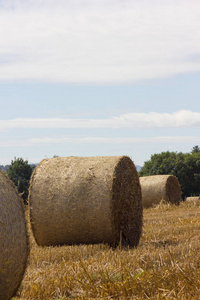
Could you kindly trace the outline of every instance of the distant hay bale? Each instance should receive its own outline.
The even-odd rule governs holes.
[[[171,175],[156,175],[152,176],[140,177],[140,182],[141,186],[142,196],[143,208],[147,208],[159,203],[163,200],[167,202],[169,202],[173,204],[180,204],[181,198],[181,194],[182,194],[180,185],[178,180],[175,176]]]
[[[32,174],[29,192],[29,201],[32,230],[38,245],[45,246],[45,245],[80,244],[108,243],[113,246],[120,245],[133,247],[138,245],[142,228],[142,206],[141,191],[138,174],[134,164],[130,158],[125,156],[109,157],[61,157],[49,159],[44,159],[37,167]]]
[[[7,176],[0,170],[0,299],[5,300],[10,299],[16,292],[22,280],[26,267],[27,260],[29,251],[24,211],[21,200],[18,196],[17,192],[13,184]]]
[[[191,197],[186,197],[186,201],[199,201],[200,200],[200,196],[195,196]]]

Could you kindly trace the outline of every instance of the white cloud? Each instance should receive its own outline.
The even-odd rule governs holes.
[[[5,131],[6,129],[21,128],[79,128],[83,129],[106,128],[116,129],[119,128],[130,128],[134,129],[143,128],[183,128],[200,127],[200,113],[186,110],[183,110],[172,113],[158,113],[154,112],[146,113],[130,113],[121,115],[117,117],[113,117],[106,119],[58,119],[60,118],[44,119],[30,118],[24,119],[4,120],[0,120],[0,131]]]
[[[117,138],[93,137],[87,136],[89,137],[68,137],[52,138],[48,137],[42,138],[34,138],[29,140],[29,143],[34,144],[45,144],[76,143],[81,144],[85,143],[100,144],[132,144],[145,143],[166,144],[175,144],[180,143],[178,144],[187,143],[200,143],[200,136],[165,136],[149,137],[135,138],[131,137],[127,138],[121,137]]]
[[[167,144],[165,145],[174,144],[191,144],[196,145],[194,144],[200,143],[200,136],[166,136],[144,137],[137,138],[131,137],[126,138],[124,137],[119,137],[115,138],[109,137],[100,137],[88,136],[80,137],[82,136],[77,137],[73,136],[63,136],[54,138],[50,137],[36,138],[11,140],[7,139],[8,140],[1,141],[1,147],[23,147],[23,148],[41,145],[66,144],[64,143],[71,144],[121,144],[125,145],[132,144],[155,144],[153,145],[160,144]]]
[[[195,0],[187,1],[173,0],[160,1],[156,0],[126,1],[101,0],[97,1],[82,0],[76,1],[53,0],[17,1],[11,0],[5,3],[0,0],[0,33],[2,37],[0,41],[0,80],[34,80],[54,82],[79,83],[125,83],[144,79],[168,76],[180,73],[200,71],[200,61],[195,59],[200,54],[200,2]]]

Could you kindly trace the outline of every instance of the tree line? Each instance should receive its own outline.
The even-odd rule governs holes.
[[[199,146],[194,146],[190,153],[174,152],[167,151],[152,155],[150,160],[146,161],[139,172],[139,176],[162,175],[167,174],[176,176],[181,186],[183,199],[189,196],[200,196],[200,150]],[[27,204],[28,192],[30,178],[34,169],[38,164],[29,164],[27,160],[23,160],[23,158],[15,158],[11,162],[11,164],[6,166],[0,165],[0,169],[4,171],[13,182],[17,188],[18,192],[23,199],[25,204]],[[58,157],[56,154],[52,157]]]
[[[0,165],[0,170],[3,170],[5,173],[7,169],[8,169],[9,165],[5,165],[4,167],[4,165]]]

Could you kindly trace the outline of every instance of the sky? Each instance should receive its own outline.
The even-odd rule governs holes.
[[[168,151],[188,153],[195,146],[200,144],[200,1],[195,0],[51,0],[0,0],[0,165],[10,164],[14,158],[21,157],[31,163],[38,163],[45,158],[51,158],[55,155],[62,156],[104,156],[127,155],[138,165],[142,166],[153,154]]]

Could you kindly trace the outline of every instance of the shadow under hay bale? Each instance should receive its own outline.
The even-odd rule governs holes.
[[[26,229],[25,216],[22,202],[18,195],[16,190],[13,184],[10,180],[4,173],[0,171],[0,300],[6,300],[11,298],[16,292],[18,288],[21,283],[26,267],[29,252],[27,232]]]
[[[180,185],[178,180],[175,176],[171,175],[153,175],[155,176],[151,176],[139,177],[141,186],[142,196],[143,208],[147,208],[159,203],[163,200],[167,202],[169,202],[173,204],[179,205],[181,200],[181,194],[182,194]]]
[[[133,247],[138,245],[142,229],[142,204],[141,191],[138,174],[134,164],[130,158],[125,156],[109,157],[71,157],[44,159],[37,167],[32,174],[29,192],[29,198],[30,216],[33,233],[37,243],[42,246],[47,245],[107,243],[113,246],[121,245]]]

